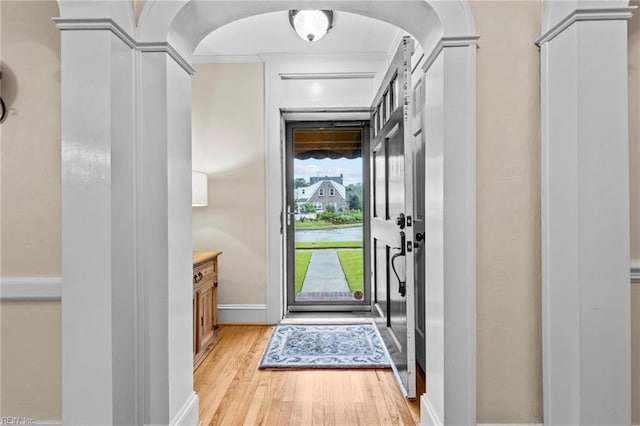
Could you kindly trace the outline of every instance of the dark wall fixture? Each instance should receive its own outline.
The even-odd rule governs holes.
[[[5,104],[0,95],[0,123],[3,123],[6,119],[8,114],[7,113],[7,109]],[[1,85],[2,74],[1,70],[0,73],[0,83]]]

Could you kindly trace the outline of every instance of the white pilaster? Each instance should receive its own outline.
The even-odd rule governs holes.
[[[62,229],[62,323],[63,331],[62,354],[62,410],[64,424],[124,424],[134,422],[136,385],[135,374],[135,321],[133,307],[135,299],[134,207],[131,201],[134,191],[133,132],[133,49],[108,26],[99,29],[94,22],[78,22],[76,28],[69,28],[66,22],[60,22],[62,49]]]
[[[577,10],[548,30],[539,42],[541,48],[542,154],[542,268],[543,328],[543,378],[544,418],[546,424],[621,425],[630,423],[631,404],[630,387],[629,219],[627,95],[627,20],[631,15],[629,7],[607,10]]]
[[[141,268],[139,298],[143,301],[139,318],[144,324],[139,340],[140,359],[144,369],[140,377],[144,384],[145,424],[169,424],[193,394],[193,375],[192,333],[188,332],[192,328],[191,253],[191,98],[189,73],[166,52],[143,51],[139,53],[138,132],[139,148],[137,154],[140,175],[139,179],[138,218],[140,226],[138,237],[138,264]]]
[[[426,378],[428,389],[421,402],[422,425],[475,425],[476,421],[476,155],[476,37],[441,40],[427,57],[424,67],[425,75],[425,94],[424,123],[426,146],[426,192],[425,196],[426,270]]]

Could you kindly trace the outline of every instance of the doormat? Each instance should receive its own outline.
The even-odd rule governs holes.
[[[356,324],[354,325],[278,325],[273,331],[259,366],[260,369],[319,369],[391,368],[388,354],[376,329],[373,324]]]

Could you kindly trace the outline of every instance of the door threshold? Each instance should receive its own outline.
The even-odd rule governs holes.
[[[295,305],[290,305],[287,309],[289,313],[298,312],[316,312],[320,313],[324,312],[335,313],[362,313],[371,314],[371,306],[369,305],[358,304],[354,305],[344,304],[336,304],[331,305],[325,304],[321,305],[317,304]]]
[[[373,318],[370,312],[290,312],[286,314],[285,318],[281,320],[280,324],[352,324],[373,323]]]

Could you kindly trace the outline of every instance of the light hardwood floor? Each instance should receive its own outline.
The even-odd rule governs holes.
[[[271,332],[272,326],[228,326],[220,327],[220,342],[194,373],[194,387],[200,398],[200,419],[203,425],[335,425],[339,426],[366,425],[415,425],[419,420],[419,401],[407,401],[401,394],[391,370],[258,370],[258,365]]]

